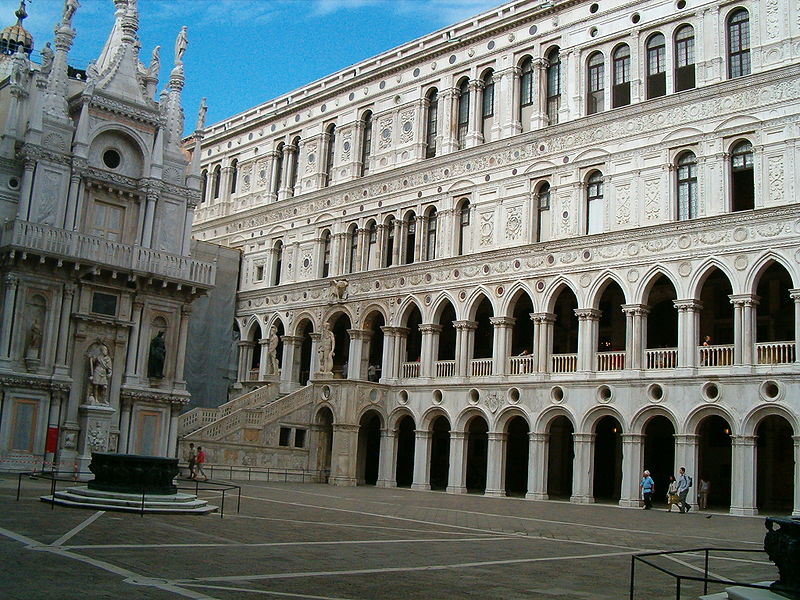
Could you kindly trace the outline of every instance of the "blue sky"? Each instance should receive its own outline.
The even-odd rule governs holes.
[[[188,25],[189,46],[184,60],[187,80],[183,98],[187,125],[192,128],[201,96],[206,98],[209,107],[207,123],[216,122],[352,64],[499,5],[503,0],[138,0],[143,62],[148,62],[153,46],[161,45],[161,88],[172,66],[174,41],[181,26]],[[98,55],[113,23],[114,5],[112,0],[82,0],[73,22],[78,34],[70,54],[70,65],[83,68]],[[24,24],[34,37],[35,49],[34,59],[38,61],[38,50],[53,38],[53,28],[62,11],[63,0],[29,0]],[[12,23],[20,0],[0,0],[0,28]]]

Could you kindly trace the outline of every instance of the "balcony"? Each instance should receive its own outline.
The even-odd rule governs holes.
[[[509,364],[509,375],[517,375],[533,373],[536,368],[536,357],[531,355],[525,355],[523,356],[518,356],[510,357]]]
[[[493,371],[493,359],[490,358],[471,359],[471,376],[476,377],[482,377],[491,376]]]
[[[420,361],[415,361],[413,362],[403,362],[401,366],[401,378],[418,378],[420,375]]]
[[[146,276],[153,276],[205,287],[214,286],[216,266],[212,263],[138,246],[120,243],[78,232],[20,220],[4,222],[0,244],[2,248],[36,253],[58,259],[67,259],[87,264],[103,266],[113,270],[128,271]]]
[[[727,345],[711,345],[698,347],[700,361],[698,366],[705,367],[714,367],[729,366],[734,364],[734,345],[731,344]]]
[[[455,360],[441,360],[435,362],[435,369],[436,377],[453,377],[455,374]]]
[[[598,371],[613,371],[625,369],[625,351],[608,351],[596,353]]]
[[[678,348],[659,348],[657,349],[648,349],[645,351],[646,369],[672,369],[677,367],[678,357]]]
[[[795,343],[790,341],[784,341],[782,342],[774,342],[756,343],[755,346],[757,364],[762,365],[791,363],[796,361],[795,347]]]
[[[577,371],[577,361],[578,355],[571,353],[569,354],[554,354],[551,356],[552,360],[552,373],[564,373]]]

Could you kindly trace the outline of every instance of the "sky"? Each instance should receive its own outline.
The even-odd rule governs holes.
[[[208,110],[206,124],[212,124],[365,59],[499,5],[503,0],[139,0],[139,33],[142,45],[141,60],[147,64],[154,46],[161,45],[161,90],[173,64],[173,51],[175,39],[182,25],[187,25],[189,45],[184,60],[186,78],[183,99],[187,127],[193,127],[201,97],[207,97]],[[80,0],[81,4],[72,21],[77,33],[69,58],[71,66],[82,68],[98,56],[114,21],[114,0]],[[28,0],[25,27],[34,37],[34,61],[39,61],[38,51],[53,38],[53,28],[62,15],[63,0]],[[13,24],[20,0],[0,0],[0,27]]]

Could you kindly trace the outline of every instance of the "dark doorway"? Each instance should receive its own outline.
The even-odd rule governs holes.
[[[449,477],[450,433],[450,424],[444,416],[439,416],[434,420],[432,428],[430,463],[430,483],[431,489],[438,490],[444,490],[448,487]]]
[[[757,292],[760,301],[756,307],[757,317],[757,342],[763,343],[776,342],[786,342],[786,344],[774,347],[764,346],[759,348],[757,360],[761,364],[770,364],[782,362],[791,362],[795,359],[789,349],[795,337],[794,301],[792,300],[790,291],[793,287],[791,276],[783,266],[777,263],[773,264],[763,272],[758,281]]]
[[[619,351],[625,350],[626,336],[626,318],[622,310],[622,306],[625,302],[624,292],[615,281],[611,281],[606,287],[599,301],[599,309],[602,313],[598,325],[598,352]],[[617,368],[622,368],[622,365],[611,365]]]
[[[734,336],[734,309],[729,297],[732,293],[731,285],[726,275],[718,269],[714,269],[704,282],[700,297],[703,306],[700,316],[700,340],[695,341],[699,345],[706,336],[710,336],[709,345],[717,345],[732,344]],[[722,366],[716,364],[706,366]]]
[[[578,318],[574,312],[577,308],[577,300],[573,292],[568,288],[564,288],[559,294],[554,307],[555,321],[553,328],[554,332],[553,339],[553,354],[561,354],[576,353],[578,350]]]
[[[346,370],[349,374],[350,369],[357,369],[357,365],[348,365],[345,370],[345,363],[348,363],[349,355],[350,336],[347,331],[352,328],[351,322],[348,316],[341,313],[333,324],[332,329],[335,340],[335,345],[333,361],[333,369],[334,377],[343,378]]]
[[[466,468],[466,487],[468,492],[484,493],[486,486],[488,441],[488,425],[482,417],[473,417],[469,422],[467,427]]]
[[[302,385],[306,385],[310,379],[310,375],[312,352],[312,340],[310,335],[313,331],[313,326],[311,322],[306,320],[299,329],[302,340],[300,350],[300,358],[299,377],[298,382]]]
[[[674,428],[671,422],[665,416],[655,416],[648,421],[644,430],[645,440],[644,438],[643,468],[649,470],[654,481],[655,486],[654,501],[658,503],[665,503],[670,475],[677,476],[673,471],[674,467],[675,448],[674,439]]]
[[[731,466],[732,462],[731,433],[730,426],[725,419],[714,414],[702,420],[698,428],[699,440],[699,449],[698,472],[694,474],[689,473],[693,478],[696,489],[700,478],[710,482],[710,490],[708,498],[708,505],[726,509],[730,508],[731,488]],[[689,497],[694,497],[691,491]]]
[[[382,328],[386,323],[382,314],[376,311],[371,314],[366,322],[366,329],[371,332],[368,343],[368,350],[366,361],[357,369],[357,365],[351,365],[349,378],[370,379],[369,374],[373,373],[373,378],[376,382],[379,375],[382,371],[383,349],[384,343],[384,334]],[[374,366],[375,369],[370,370],[370,366]]]
[[[413,482],[413,474],[415,443],[415,426],[413,418],[409,416],[405,416],[400,420],[397,431],[396,480],[397,487],[410,487]]]
[[[572,494],[573,464],[574,455],[573,438],[574,429],[568,418],[564,416],[558,416],[549,423],[547,493],[549,498],[569,498]]]
[[[515,320],[512,331],[512,335],[511,352],[512,356],[517,356],[523,353],[523,351],[527,354],[534,354],[536,349],[533,346],[533,324],[529,315],[533,312],[533,306],[530,297],[525,293],[520,293],[514,305],[513,316]]]
[[[359,452],[360,454],[358,462],[361,471],[358,478],[360,483],[362,482],[368,485],[375,485],[378,479],[378,475],[380,455],[381,421],[380,416],[373,412],[366,414],[362,417],[359,432]]]
[[[608,501],[618,501],[620,497],[622,476],[622,429],[617,419],[611,416],[604,416],[597,423],[595,429],[594,468],[593,475],[593,495],[595,500]]]
[[[529,428],[525,419],[521,417],[513,417],[507,425],[507,435],[505,459],[505,491],[508,496],[524,496],[528,489],[529,433]]]
[[[448,302],[442,311],[439,320],[439,324],[443,327],[439,335],[439,340],[437,358],[439,361],[455,359],[455,340],[456,334],[453,322],[456,318],[455,310],[452,305]]]
[[[650,312],[647,318],[647,342],[646,347],[650,349],[667,348],[677,348],[678,342],[678,312],[674,305],[674,301],[677,297],[674,286],[670,280],[662,275],[654,282],[647,296],[647,303],[650,307]],[[647,365],[651,368],[659,365]]]
[[[422,340],[422,334],[418,326],[422,323],[421,313],[415,305],[407,317],[405,326],[409,331],[406,340],[406,356],[401,359],[406,362],[413,362],[419,360],[421,356]]]
[[[317,415],[318,434],[317,453],[317,467],[321,472],[322,480],[327,481],[330,472],[332,451],[333,435],[333,414],[329,408],[323,407]]]
[[[766,511],[790,513],[793,509],[794,493],[794,460],[793,431],[789,422],[781,416],[771,415],[760,421],[756,429],[757,441],[757,506],[760,511]]]
[[[475,315],[475,320],[477,324],[474,337],[473,358],[491,358],[493,346],[493,327],[490,320],[493,316],[493,309],[490,301],[484,297],[477,309]]]

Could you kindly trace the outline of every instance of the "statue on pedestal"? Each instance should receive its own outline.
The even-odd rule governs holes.
[[[159,331],[155,337],[151,341],[149,349],[148,364],[148,377],[153,378],[163,378],[164,363],[166,351],[163,331]]]
[[[333,365],[335,342],[335,337],[332,331],[329,323],[324,323],[320,338],[318,354],[319,356],[319,364],[320,372],[327,373],[332,373]]]
[[[112,361],[107,348],[104,344],[99,344],[99,350],[88,352],[89,368],[89,394],[87,398],[87,403],[91,405],[96,404],[109,405],[107,394],[108,388],[112,373]]]
[[[277,347],[279,342],[279,338],[277,334],[277,327],[273,325],[270,329],[267,348],[268,352],[269,367],[271,375],[278,375],[280,371],[277,356]]]
[[[25,357],[27,359],[39,359],[41,354],[42,331],[38,319],[34,319],[29,330],[26,344]]]
[[[183,64],[183,56],[188,45],[187,30],[187,26],[183,26],[180,31],[176,39],[175,46],[174,62],[176,66]]]

